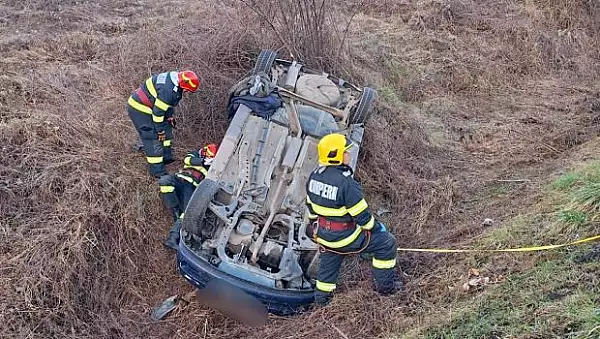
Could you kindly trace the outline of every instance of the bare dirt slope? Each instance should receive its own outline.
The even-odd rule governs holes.
[[[185,97],[179,109],[179,127],[176,136],[177,155],[206,141],[218,141],[226,127],[225,91],[252,66],[252,59],[262,47],[282,48],[276,36],[244,6],[236,2],[186,1],[70,1],[8,0],[0,4],[0,216],[0,338],[33,338],[246,337],[250,338],[351,337],[374,337],[402,331],[419,324],[430,309],[444,306],[443,288],[454,272],[445,268],[461,258],[405,254],[400,256],[407,284],[407,292],[384,300],[370,292],[368,263],[348,260],[339,295],[329,306],[295,318],[272,318],[269,325],[257,330],[241,326],[212,311],[191,304],[160,323],[151,323],[148,310],[170,295],[190,291],[175,271],[173,255],[160,244],[171,224],[161,203],[156,184],[146,173],[142,156],[129,149],[137,137],[124,111],[127,96],[152,72],[188,68],[200,73],[202,92]],[[596,136],[600,112],[600,40],[600,9],[595,1],[446,1],[372,1],[357,13],[347,34],[348,50],[336,55],[335,70],[352,80],[379,88],[381,101],[370,127],[358,174],[374,207],[391,208],[393,216],[384,218],[403,246],[449,246],[467,244],[482,231],[481,221],[485,216],[501,221],[532,203],[530,194],[568,159],[572,149]],[[502,182],[498,179],[530,179],[526,183]]]

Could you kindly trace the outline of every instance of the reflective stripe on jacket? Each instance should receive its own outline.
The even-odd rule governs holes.
[[[328,231],[319,227],[316,241],[325,246],[333,248],[340,248],[348,245],[358,238],[362,230],[372,230],[375,221],[364,198],[361,186],[352,176],[352,169],[344,165],[339,166],[322,166],[313,171],[309,177],[306,184],[307,198],[307,204],[309,211],[309,218],[314,219],[318,216],[322,216],[331,221],[346,222],[352,221],[356,222],[356,228],[342,231]]]
[[[170,118],[174,113],[173,108],[178,104],[182,97],[183,90],[178,86],[177,72],[166,72],[154,75],[146,80],[137,90],[132,93],[128,100],[128,104],[137,111],[152,115],[153,122],[158,125],[166,126],[167,122],[165,118]]]

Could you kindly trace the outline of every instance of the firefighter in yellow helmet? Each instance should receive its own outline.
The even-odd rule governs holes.
[[[348,151],[353,145],[352,141],[342,134],[333,133],[323,137],[318,144],[319,167],[312,172],[307,181],[307,203],[311,225],[309,234],[321,247],[320,259],[315,292],[315,303],[327,303],[336,287],[340,267],[345,255],[353,253],[367,253],[372,255],[372,272],[375,290],[383,295],[393,294],[402,288],[402,283],[396,279],[395,269],[396,265],[396,239],[392,234],[386,231],[385,226],[374,218],[365,199],[360,185],[353,177],[353,171],[350,166],[351,156]]]

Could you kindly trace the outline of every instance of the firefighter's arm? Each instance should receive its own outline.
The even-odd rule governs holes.
[[[157,91],[157,94],[152,111],[152,115],[153,121],[157,126],[158,131],[164,131],[169,123],[165,118],[167,112],[171,112],[173,109],[172,105],[168,104],[172,101],[171,94],[165,89],[161,88],[161,89]]]
[[[203,166],[203,161],[202,157],[199,156],[198,152],[188,152],[185,157],[184,160],[184,164],[188,165],[189,166]]]
[[[318,225],[317,221],[318,217],[315,213],[311,204],[309,196],[307,194],[306,199],[306,206],[308,213],[308,223],[306,228],[305,231],[306,236],[313,241],[316,241]]]
[[[345,206],[349,213],[354,219],[357,225],[358,225],[365,230],[372,230],[375,224],[375,220],[363,195],[362,189],[356,180],[350,179],[346,187],[345,198]]]

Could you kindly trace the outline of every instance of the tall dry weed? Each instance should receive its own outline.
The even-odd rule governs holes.
[[[343,4],[343,11],[335,1],[327,0],[312,1],[308,0],[286,0],[282,1],[266,0],[246,0],[242,2],[256,14],[255,19],[270,31],[276,41],[283,49],[284,54],[308,64],[315,68],[319,68],[331,71],[339,70],[339,65],[347,60],[348,48],[347,39],[348,31],[354,17],[362,7],[362,2],[350,2]]]

